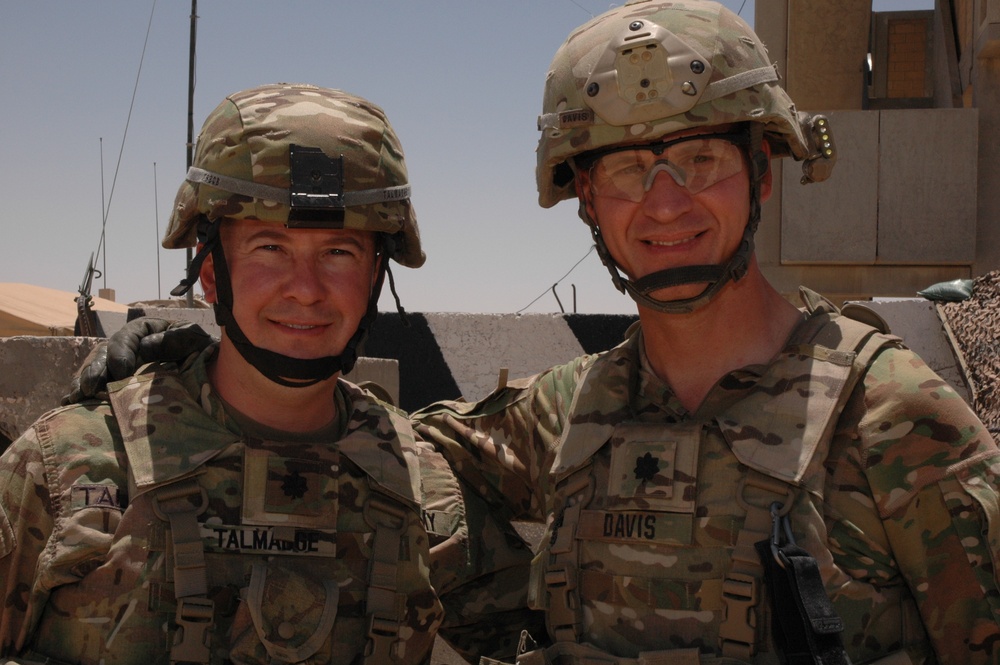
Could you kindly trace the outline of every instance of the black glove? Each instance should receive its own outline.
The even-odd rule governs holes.
[[[188,322],[179,322],[155,318],[143,317],[129,322],[109,339],[107,355],[108,381],[113,381],[122,379],[132,375],[138,367],[147,362],[180,362],[192,354],[201,351],[214,342],[213,338],[198,325]]]
[[[161,361],[178,362],[210,345],[215,340],[198,325],[187,322],[176,322],[164,319],[142,317],[129,322],[106,342],[100,343],[88,356],[77,377],[73,379],[70,393],[63,397],[63,404],[75,403],[86,399],[102,396],[109,381],[119,380],[132,375],[138,367],[147,362]]]
[[[61,404],[66,405],[101,396],[106,387],[107,381],[106,371],[107,367],[107,341],[102,341],[94,347],[84,360],[77,373],[73,378],[70,385],[70,392],[61,398]]]

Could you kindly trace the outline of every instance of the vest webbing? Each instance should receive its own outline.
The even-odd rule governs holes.
[[[226,636],[212,634],[220,630],[209,595],[208,569],[214,556],[199,521],[209,501],[198,481],[198,468],[225,446],[234,443],[232,434],[217,424],[206,424],[201,403],[180,391],[177,399],[182,408],[179,427],[193,436],[205,429],[207,437],[195,463],[185,456],[186,464],[158,463],[148,438],[152,430],[123,417],[134,403],[149,403],[150,411],[158,413],[166,408],[164,400],[149,400],[157,375],[165,378],[170,391],[178,388],[177,370],[153,365],[144,373],[108,391],[121,432],[128,461],[129,487],[133,498],[145,493],[158,518],[168,523],[166,564],[177,606],[171,658],[171,663],[208,663],[213,661],[212,637],[217,644]],[[407,614],[407,597],[430,590],[422,557],[411,554],[421,528],[419,511],[420,479],[417,461],[407,442],[413,438],[408,418],[363,396],[356,388],[346,385],[349,409],[359,399],[367,402],[367,422],[351,430],[336,446],[366,476],[369,490],[361,514],[369,528],[362,538],[371,548],[363,575],[366,585],[361,630],[367,664],[391,662],[403,656],[411,639],[421,638],[403,630]],[[263,615],[248,607],[252,622],[272,662],[301,661],[292,648],[268,641],[261,633]],[[328,607],[322,611],[317,631],[325,642],[332,634],[332,625],[337,616],[337,593],[327,588]],[[379,423],[379,430],[394,435],[388,451],[368,440],[372,423]],[[266,574],[251,575],[247,595],[261,597]],[[322,641],[317,645],[312,635],[305,644],[322,648]],[[416,588],[410,583],[414,575],[420,576]],[[318,528],[333,530],[336,522]]]
[[[177,602],[175,620],[178,627],[170,653],[171,663],[194,663],[207,664],[210,660],[211,630],[214,624],[214,602],[207,597],[207,581],[204,549],[197,517],[207,508],[207,495],[195,480],[188,479],[154,489],[152,500],[156,515],[169,523],[172,544],[174,585]],[[201,500],[196,504],[191,501],[192,496]]]
[[[558,518],[561,523],[555,530],[556,539],[549,547],[550,564],[545,570],[544,582],[548,593],[547,620],[552,639],[557,642],[578,642],[582,624],[582,608],[578,592],[578,550],[576,544],[576,532],[582,510],[590,501],[594,493],[594,479],[590,475],[583,477],[575,474],[567,482],[573,483],[565,489],[566,502]]]
[[[154,509],[158,516],[169,522],[173,550],[175,594],[177,598],[176,620],[178,628],[171,651],[171,663],[208,663],[210,659],[210,632],[213,626],[214,602],[208,598],[205,556],[197,518],[207,507],[205,492],[192,479],[154,489]],[[403,659],[405,642],[398,633],[405,613],[405,596],[397,592],[397,578],[400,549],[406,525],[405,511],[384,500],[373,498],[366,503],[365,516],[374,529],[367,599],[367,612],[370,618],[365,663],[375,663]],[[190,502],[191,496],[201,496],[198,506]],[[285,662],[297,662],[283,652]],[[328,593],[337,593],[339,589],[327,587]],[[320,623],[332,625],[332,619]]]
[[[770,537],[772,524],[769,501],[760,504],[743,501],[742,491],[748,483],[773,493],[781,504],[783,513],[788,512],[799,493],[797,489],[783,480],[767,476],[751,469],[738,490],[738,499],[746,511],[744,526],[737,535],[737,543],[733,551],[731,567],[724,580],[723,595],[726,611],[719,630],[720,649],[723,656],[747,660],[757,652],[761,637],[755,610],[761,596],[760,592],[764,571],[754,547],[755,543]],[[806,320],[791,341],[792,343],[817,345],[843,351],[853,351],[855,355],[851,371],[841,391],[827,427],[827,437],[851,395],[856,384],[875,355],[895,338],[876,336],[878,331],[865,324],[825,311]]]
[[[719,647],[722,657],[748,661],[758,651],[763,627],[756,620],[764,572],[754,546],[756,542],[770,537],[772,528],[771,501],[758,505],[743,501],[742,491],[748,485],[768,491],[783,505],[782,513],[789,511],[800,491],[789,482],[749,469],[739,489],[738,499],[746,511],[745,523],[737,536],[729,572],[723,580],[722,599],[725,605],[725,615],[719,627]],[[548,551],[550,563],[544,571],[548,601],[546,607],[551,639],[562,649],[561,643],[579,644],[582,627],[582,606],[578,591],[578,549],[575,542],[580,513],[594,495],[593,478],[588,475],[589,485],[573,473],[566,481],[574,484],[560,490],[564,503],[560,506],[553,540]],[[884,347],[895,342],[898,338],[880,335],[878,330],[838,314],[834,307],[824,302],[810,303],[813,314],[799,328],[790,343],[815,345],[855,353],[853,364],[826,427],[827,441],[854,388],[875,355]],[[613,661],[620,664],[643,663],[710,663],[715,659],[685,660],[691,656],[672,651],[650,652],[635,660],[614,657]],[[600,651],[588,646],[590,662],[601,664]],[[530,659],[537,651],[518,658],[518,663],[534,663]],[[538,662],[557,663],[564,654],[560,650],[558,658]],[[559,650],[553,647],[547,651],[545,658]],[[582,662],[576,653],[572,662]]]
[[[400,551],[406,526],[406,516],[404,510],[380,498],[370,498],[366,504],[364,510],[366,521],[374,527],[374,533],[367,594],[366,608],[369,618],[368,643],[364,657],[364,664],[370,665],[403,659],[406,641],[400,638],[400,629],[405,612],[405,595],[397,593]]]

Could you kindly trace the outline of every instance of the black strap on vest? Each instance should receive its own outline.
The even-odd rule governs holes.
[[[792,537],[787,515],[781,515],[772,507],[774,523],[772,539],[756,542],[755,547],[765,570],[765,583],[770,592],[772,611],[772,627],[774,641],[786,665],[850,665],[850,660],[845,651],[841,637],[844,625],[826,593],[816,560],[805,550],[797,546]]]

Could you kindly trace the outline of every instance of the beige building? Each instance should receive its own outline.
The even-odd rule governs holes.
[[[758,256],[766,275],[790,298],[801,283],[839,300],[882,296],[913,297],[917,291],[936,282],[975,277],[1000,268],[1000,10],[1000,0],[937,0],[934,11],[872,12],[871,0],[756,0],[755,28],[779,69],[788,92],[801,110],[828,113],[840,159],[827,183],[799,186],[800,170],[790,159],[776,167],[774,195],[765,208],[757,238]]]

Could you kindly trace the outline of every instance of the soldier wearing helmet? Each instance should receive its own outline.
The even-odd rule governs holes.
[[[629,2],[627,6],[578,29],[557,52],[546,83],[536,173],[540,204],[545,208],[577,195],[582,185],[580,215],[591,228],[596,245],[617,286],[644,307],[665,312],[688,313],[705,305],[731,281],[741,280],[749,270],[761,204],[770,192],[769,156],[791,155],[804,161],[803,183],[826,179],[837,157],[826,119],[798,112],[778,83],[778,76],[761,42],[741,19],[724,8],[695,3],[666,6]],[[642,276],[623,276],[588,205],[591,198],[613,198],[638,204],[663,172],[693,196],[745,169],[750,189],[750,210],[738,248],[718,263],[671,266]],[[684,284],[704,284],[696,296],[677,299],[650,295],[664,288]]]
[[[841,314],[831,303],[805,289],[802,310],[787,302],[762,276],[752,244],[763,204],[771,194],[770,159],[789,155],[803,163],[803,184],[825,179],[837,157],[828,121],[796,111],[756,35],[739,17],[715,2],[631,0],[576,29],[557,52],[545,82],[537,172],[539,200],[544,208],[573,197],[616,286],[636,301],[639,319],[622,345],[605,353],[582,357],[501,389],[478,404],[437,404],[414,414],[419,435],[441,447],[459,473],[482,482],[522,519],[545,520],[546,532],[533,563],[530,605],[546,612],[547,635],[526,636],[518,663],[685,663],[995,663],[1000,655],[998,546],[1000,450],[968,405],[897,338]]]
[[[200,248],[179,293],[199,277],[223,329],[222,340],[177,363],[150,363],[128,380],[109,385],[106,398],[47,413],[0,457],[0,577],[5,592],[0,629],[0,653],[24,662],[97,663],[427,663],[446,609],[462,624],[451,634],[460,646],[502,652],[508,635],[499,636],[503,603],[523,604],[523,582],[516,581],[530,553],[453,475],[441,456],[417,440],[405,415],[344,379],[373,318],[389,259],[414,268],[424,263],[401,146],[381,108],[348,93],[309,85],[266,85],[230,95],[210,114],[200,134],[193,166],[180,188],[164,246]],[[504,587],[484,604],[489,572]],[[468,543],[469,519],[485,538]],[[490,625],[475,632],[477,613],[488,614]]]
[[[352,368],[359,347],[376,313],[378,298],[390,258],[408,267],[419,268],[424,262],[401,148],[380,108],[346,94],[311,89],[307,86],[275,86],[256,89],[232,96],[207,118],[187,180],[181,185],[163,245],[168,248],[200,246],[189,273],[193,273],[208,259],[206,298],[213,302],[218,323],[240,355],[263,375],[284,386],[305,387]],[[234,313],[235,306],[223,238],[227,220],[250,222],[262,229],[281,223],[288,231],[310,229],[315,238],[320,228],[357,239],[366,238],[361,249],[372,257],[365,307],[359,318],[345,320],[347,339],[332,345],[339,347],[337,355],[298,357],[256,345],[248,339]],[[285,322],[304,331],[299,341],[288,340],[301,356],[308,332],[321,328],[310,321]],[[181,296],[193,283],[196,275],[190,274],[172,294]],[[343,140],[344,126],[357,126],[352,140]],[[331,246],[328,253],[345,256],[351,253]],[[292,283],[308,289],[308,280],[295,278]],[[250,225],[230,224],[236,234]],[[297,119],[304,108],[311,112],[305,121]]]
[[[788,155],[803,163],[803,183],[824,180],[834,163],[835,149],[827,120],[798,113],[781,87],[758,36],[737,16],[715,2],[632,0],[576,29],[557,52],[545,85],[536,177],[542,206],[575,197],[615,283],[636,301],[639,319],[622,345],[508,384],[478,403],[439,403],[412,414],[418,436],[438,447],[455,470],[499,509],[547,525],[532,564],[528,603],[546,615],[546,631],[524,631],[518,664],[583,664],[996,663],[1000,654],[1000,585],[996,554],[1000,549],[1000,450],[968,405],[896,337],[842,314],[825,299],[805,289],[802,310],[785,301],[762,275],[752,247],[761,206],[771,194],[770,160]]]

